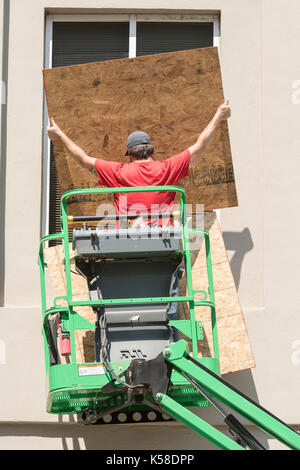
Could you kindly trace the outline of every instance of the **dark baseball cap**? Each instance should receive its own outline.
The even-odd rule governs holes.
[[[138,145],[149,144],[151,144],[150,138],[148,134],[144,132],[140,131],[135,131],[128,136],[127,143],[127,149],[130,149],[131,148]],[[126,156],[129,154],[127,150],[125,154]]]

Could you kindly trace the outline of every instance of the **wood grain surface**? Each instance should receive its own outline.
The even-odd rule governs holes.
[[[199,135],[213,116],[217,108],[224,100],[222,82],[217,48],[211,47],[184,51],[55,68],[43,71],[49,116],[53,117],[66,134],[86,151],[90,156],[117,161],[128,161],[125,156],[127,136],[135,130],[142,130],[148,133],[155,148],[155,158],[161,160],[178,153],[195,143]],[[223,121],[213,142],[197,166],[182,183],[187,193],[187,202],[195,204],[204,204],[206,210],[236,206],[237,200],[227,121]],[[96,175],[82,167],[67,154],[60,142],[54,140],[54,151],[60,192],[78,188],[98,187]],[[111,202],[105,197],[88,197],[70,201],[73,215],[85,214],[93,215],[100,202]]]

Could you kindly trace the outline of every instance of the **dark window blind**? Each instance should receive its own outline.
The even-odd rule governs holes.
[[[164,22],[137,22],[137,56],[160,53],[173,52],[183,50],[193,49],[203,47],[209,47],[213,46],[213,22],[201,23],[175,22],[170,23]]]

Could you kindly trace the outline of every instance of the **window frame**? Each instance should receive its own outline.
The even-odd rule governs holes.
[[[213,22],[213,47],[219,47],[220,37],[220,19],[219,15],[207,15],[191,14],[187,15],[165,14],[161,15],[153,14],[118,14],[96,15],[84,15],[60,14],[56,15],[47,15],[45,19],[44,69],[52,68],[53,25],[54,22],[125,22],[129,23],[129,58],[136,57],[137,22]],[[43,131],[42,166],[43,170],[42,177],[42,212],[41,235],[45,236],[49,234],[50,187],[50,143],[46,131],[49,122],[45,91],[44,93]]]

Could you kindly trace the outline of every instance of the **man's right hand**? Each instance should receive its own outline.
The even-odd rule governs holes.
[[[220,105],[216,112],[216,116],[218,119],[219,120],[227,120],[231,115],[231,109],[229,105],[229,101],[227,100],[221,105]]]
[[[190,168],[195,166],[200,157],[206,150],[210,143],[214,137],[219,126],[222,120],[227,120],[231,115],[231,110],[227,99],[223,104],[219,106],[214,116],[207,126],[202,132],[198,138],[197,142],[189,148],[191,157],[190,158]]]
[[[61,129],[59,127],[55,122],[53,118],[50,118],[50,124],[47,128],[47,134],[50,140],[60,140],[63,133]]]

